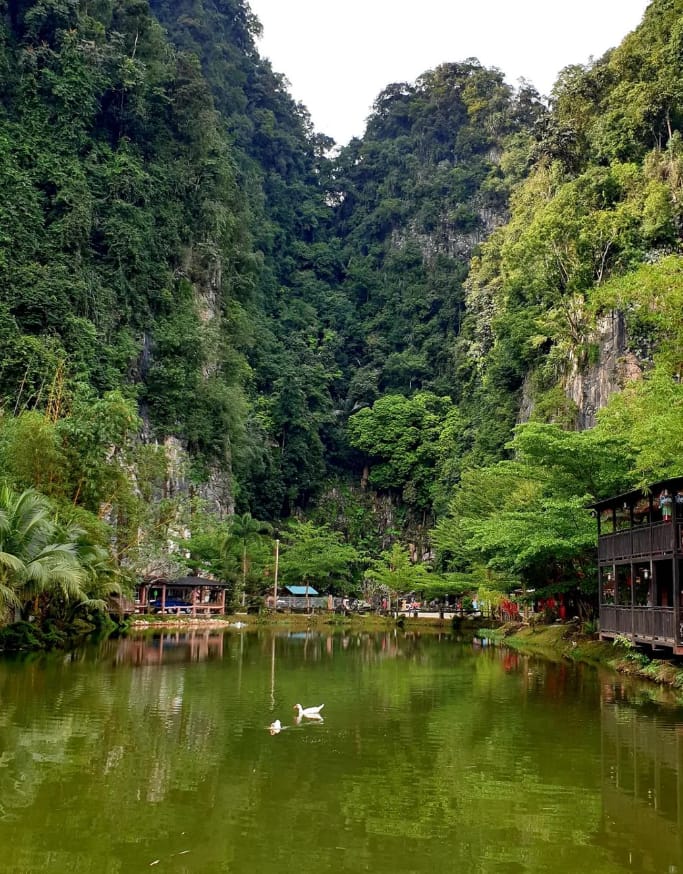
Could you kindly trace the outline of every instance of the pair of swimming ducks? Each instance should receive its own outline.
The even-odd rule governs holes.
[[[323,709],[324,704],[304,708],[299,704],[295,704],[293,709],[297,710],[297,716],[294,718],[297,724],[304,718],[315,720],[322,720],[321,710]],[[279,733],[283,727],[279,719],[273,722],[269,727],[270,734],[273,735]]]

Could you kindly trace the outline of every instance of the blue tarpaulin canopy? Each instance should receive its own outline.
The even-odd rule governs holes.
[[[311,596],[315,596],[319,593],[312,587],[300,586],[294,585],[292,586],[285,586],[286,590],[292,595],[297,596],[304,596],[307,594]]]

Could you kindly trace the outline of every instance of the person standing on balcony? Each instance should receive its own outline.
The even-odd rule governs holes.
[[[673,499],[666,488],[661,494],[659,500],[659,504],[662,514],[663,521],[667,522],[671,522],[672,513]]]

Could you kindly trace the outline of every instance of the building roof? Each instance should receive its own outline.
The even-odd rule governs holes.
[[[298,596],[304,596],[306,595],[315,596],[320,593],[311,586],[300,586],[294,585],[292,586],[285,586],[285,588],[291,595]]]
[[[683,490],[683,476],[679,476],[649,484],[644,488],[636,489],[592,503],[588,506],[598,511],[611,508],[633,503],[649,494],[653,494],[665,487],[672,491]]]
[[[167,585],[171,587],[192,589],[197,587],[222,588],[227,588],[227,583],[197,576],[186,576],[171,580],[166,578],[160,577],[144,580],[145,584],[155,586]]]
[[[225,588],[227,584],[224,582],[198,576],[185,576],[172,581],[171,585],[182,587],[190,587],[194,588],[200,586],[218,588]]]

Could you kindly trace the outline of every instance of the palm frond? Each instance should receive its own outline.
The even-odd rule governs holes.
[[[106,601],[100,598],[89,598],[85,597],[75,606],[80,607],[84,606],[93,609],[100,610],[105,613],[108,609],[108,605]]]
[[[22,605],[16,593],[12,588],[0,582],[0,605],[7,607],[18,607]]]
[[[17,556],[11,553],[0,551],[0,565],[10,571],[18,575],[24,574],[26,569],[25,563]]]

